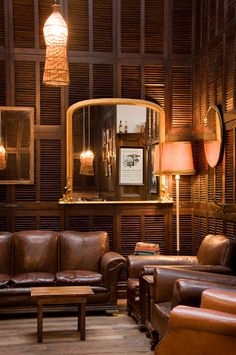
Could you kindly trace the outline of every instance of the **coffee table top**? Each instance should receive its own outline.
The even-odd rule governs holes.
[[[31,288],[31,297],[47,297],[68,296],[73,296],[77,297],[82,296],[88,296],[94,294],[94,293],[90,286],[52,286],[50,287],[35,287]]]

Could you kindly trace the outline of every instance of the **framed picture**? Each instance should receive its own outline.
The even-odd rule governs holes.
[[[119,158],[119,184],[122,185],[143,185],[144,183],[144,162],[143,155],[144,157],[143,148],[135,147],[120,147]]]
[[[155,144],[154,144],[149,147],[149,156],[148,158],[149,162],[148,166],[149,165],[148,179],[149,183],[149,193],[156,193],[158,192],[158,188],[159,180],[157,176],[155,175],[154,174],[154,162],[155,148]]]

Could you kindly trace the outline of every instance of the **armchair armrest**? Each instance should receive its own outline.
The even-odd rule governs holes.
[[[126,266],[126,260],[123,256],[116,252],[110,251],[103,254],[103,255],[100,262],[100,269],[102,276],[103,274],[104,282],[104,286],[111,290],[111,289],[114,290],[114,294],[116,292],[119,273],[122,268]]]
[[[162,255],[158,254],[158,255],[147,256],[135,255],[129,255],[127,259],[127,265],[129,277],[136,278],[138,278],[143,267],[143,266],[148,265],[157,265],[155,266],[164,265],[195,265],[199,262],[196,256],[180,256],[166,255]]]
[[[236,344],[236,317],[233,315],[228,313],[205,309],[185,306],[177,306],[170,312],[169,329],[166,335],[156,348],[155,355],[181,355],[190,354],[194,355],[201,354],[209,355],[214,354],[214,355],[231,354],[234,352]]]
[[[230,285],[226,285],[221,283],[216,283],[198,280],[184,279],[177,279],[174,285],[172,301],[172,308],[178,305],[186,305],[191,306],[200,307],[202,293],[203,291],[211,288],[223,290],[236,290],[236,287]]]
[[[203,291],[202,295],[201,304],[201,308],[211,309],[213,310],[230,313],[235,314],[236,314],[236,288],[234,291],[232,290],[206,289],[208,290]]]
[[[172,300],[174,285],[177,279],[186,279],[199,280],[209,282],[220,283],[233,286],[236,285],[236,277],[229,275],[224,275],[213,273],[190,270],[186,268],[170,267],[156,267],[154,270],[154,302],[164,302]]]

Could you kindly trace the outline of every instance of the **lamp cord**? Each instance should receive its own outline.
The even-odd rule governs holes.
[[[85,133],[86,135],[85,128],[85,107],[83,107],[83,151],[85,151]]]
[[[2,144],[2,123],[1,110],[0,111],[0,144]]]
[[[88,151],[90,148],[90,106],[88,106]]]

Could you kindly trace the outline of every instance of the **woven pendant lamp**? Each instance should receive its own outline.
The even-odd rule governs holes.
[[[94,164],[93,166],[94,159],[94,155],[90,148],[90,108],[88,108],[88,142],[87,149],[85,149],[86,134],[85,123],[85,109],[83,106],[83,150],[80,155],[80,174],[83,175],[94,175]]]
[[[52,14],[48,18],[45,23],[43,29],[46,47],[46,55],[44,71],[43,79],[43,83],[50,86],[65,86],[69,84],[69,73],[67,53],[67,46],[68,30],[67,25],[59,10],[61,6],[55,3],[52,7]]]
[[[0,170],[4,170],[6,167],[6,151],[2,143],[2,129],[1,114],[1,110],[0,113]]]

